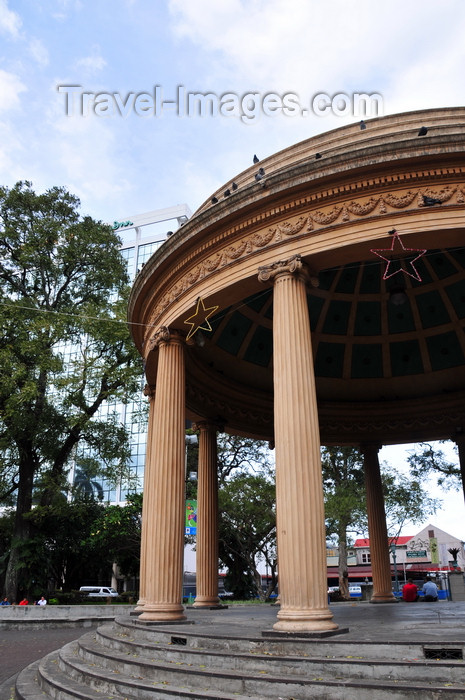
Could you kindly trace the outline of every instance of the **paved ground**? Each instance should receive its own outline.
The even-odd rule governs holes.
[[[331,604],[330,608],[340,628],[349,628],[349,632],[334,638],[354,641],[392,642],[401,641],[432,641],[436,643],[451,641],[463,642],[465,638],[465,603],[444,602],[432,603],[398,603],[383,605],[356,602]],[[88,632],[92,628],[48,628],[41,629],[0,629],[0,700],[10,700],[14,697],[12,691],[15,676],[20,670],[39,658]],[[253,605],[233,606],[223,610],[203,610],[188,609],[186,613],[189,621],[195,623],[195,632],[227,636],[261,636],[261,631],[272,629],[279,607],[267,605]],[[186,629],[185,625],[169,625],[171,631]]]
[[[42,629],[0,629],[0,700],[9,700],[14,697],[12,689],[17,673],[34,661],[59,648],[67,643],[76,639],[94,627],[56,628],[46,628]]]

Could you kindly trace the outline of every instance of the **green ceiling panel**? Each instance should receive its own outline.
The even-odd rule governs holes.
[[[413,287],[418,287],[433,282],[431,275],[424,262],[424,256],[414,262],[414,266],[421,280],[419,281],[413,277],[410,277],[410,282]],[[414,274],[414,271],[409,263],[410,263],[415,259],[415,255],[405,259],[405,269],[409,271],[411,275]]]
[[[244,356],[244,360],[251,363],[265,367],[268,367],[272,356],[273,340],[272,330],[264,327],[258,327],[253,336]]]
[[[351,294],[354,292],[358,274],[359,268],[358,266],[356,267],[347,267],[342,269],[335,289],[337,293]]]
[[[445,324],[449,322],[449,316],[438,290],[433,290],[416,296],[416,301],[420,316],[423,328],[430,328]]]
[[[411,341],[397,342],[390,343],[390,348],[391,370],[393,376],[404,376],[414,374],[418,374],[423,372],[423,365],[421,357],[421,353],[419,344],[417,340],[409,340]]]
[[[448,250],[449,253],[459,265],[462,269],[465,269],[465,248],[457,248],[459,249]]]
[[[357,306],[355,322],[354,333],[356,336],[367,335],[379,335],[381,331],[380,303],[375,301],[360,301]]]
[[[382,350],[381,344],[354,344],[352,351],[352,378],[381,378],[383,375]]]
[[[340,300],[334,300],[330,303],[323,327],[323,332],[329,334],[345,335],[347,331],[348,322],[351,306],[351,302]]]
[[[237,354],[252,324],[252,321],[240,313],[236,311],[231,318],[222,332],[217,342],[218,346],[224,350],[232,354]]]
[[[458,339],[455,333],[451,331],[447,333],[431,336],[426,339],[432,367],[433,371],[437,371],[454,367],[461,366],[464,362],[464,356]]]
[[[317,377],[324,377],[341,378],[343,374],[343,363],[344,359],[345,345],[341,343],[331,343],[321,342],[318,347],[315,364],[315,373]]]
[[[338,271],[337,269],[328,269],[320,272],[318,277],[319,283],[319,288],[326,291],[331,288],[336,275]]]
[[[260,312],[265,304],[268,300],[272,292],[271,288],[259,293],[254,295],[245,300],[244,303],[252,309],[258,313]]]
[[[461,280],[447,287],[446,291],[451,302],[458,317],[459,318],[465,318],[465,280]]]
[[[311,295],[307,295],[307,302],[309,311],[310,325],[312,330],[315,330],[325,301],[324,298]]]
[[[410,299],[403,304],[398,306],[390,302],[387,305],[388,323],[389,333],[394,334],[413,331],[415,329],[415,325],[410,304]]]
[[[433,266],[435,273],[439,279],[444,279],[448,277],[457,273],[457,269],[449,258],[448,258],[443,252],[439,251],[435,253],[427,253],[427,258],[429,263]]]
[[[360,285],[360,294],[378,294],[380,291],[380,286],[381,278],[379,272],[379,267],[378,263],[369,265],[367,264],[364,265],[362,273],[362,277]]]

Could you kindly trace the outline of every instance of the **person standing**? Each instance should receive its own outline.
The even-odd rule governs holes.
[[[405,602],[416,602],[419,596],[418,593],[418,587],[413,583],[412,579],[408,579],[408,582],[403,586],[402,591],[402,597]]]
[[[36,605],[43,606],[47,605],[47,600],[46,600],[43,595],[37,602]]]

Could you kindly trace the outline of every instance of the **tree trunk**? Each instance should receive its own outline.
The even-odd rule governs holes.
[[[29,538],[30,534],[30,521],[24,516],[31,511],[32,503],[33,479],[35,471],[33,464],[33,459],[24,454],[20,459],[20,476],[14,525],[9,557],[5,580],[5,588],[4,595],[8,597],[11,603],[17,601],[19,581],[19,566],[21,559],[21,553],[23,545]]]
[[[339,551],[338,562],[339,591],[342,598],[346,599],[350,598],[348,587],[347,553],[346,528],[341,525],[338,534],[338,553]]]

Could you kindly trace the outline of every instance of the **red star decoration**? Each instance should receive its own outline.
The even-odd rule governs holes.
[[[203,300],[200,296],[197,300],[196,310],[194,314],[184,321],[184,323],[191,326],[188,334],[186,340],[188,340],[199,330],[212,331],[212,328],[208,320],[211,315],[220,307],[216,306],[206,308]]]
[[[383,281],[400,272],[402,272],[421,282],[422,280],[414,264],[420,258],[428,251],[425,249],[418,249],[406,248],[403,244],[399,234],[394,230],[392,238],[392,243],[390,248],[382,249],[370,249],[371,252],[387,262],[383,277]],[[402,266],[402,262],[403,258],[392,259],[381,253],[395,253],[401,254],[405,252],[410,253],[419,253],[412,259],[406,260],[407,264],[411,266],[413,273]],[[391,266],[396,265],[396,269],[391,272]]]

